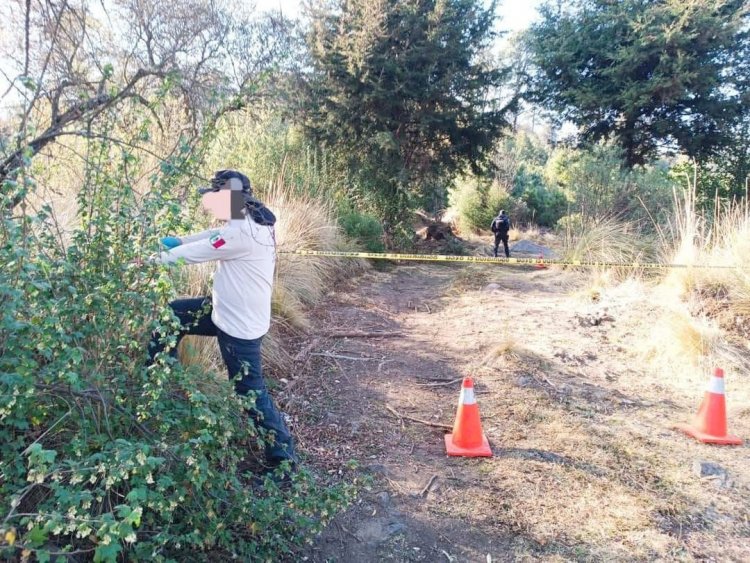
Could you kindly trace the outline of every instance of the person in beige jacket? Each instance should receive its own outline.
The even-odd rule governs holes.
[[[239,395],[246,395],[251,391],[256,394],[256,412],[251,413],[259,426],[273,433],[265,452],[269,467],[274,468],[286,460],[293,466],[297,462],[293,439],[281,415],[269,395],[262,372],[261,359],[261,343],[270,326],[272,289],[276,254],[274,228],[276,219],[273,213],[254,197],[249,179],[242,173],[230,169],[216,172],[210,187],[200,189],[203,207],[226,224],[221,228],[181,237],[166,237],[161,241],[167,249],[158,256],[157,261],[163,264],[217,262],[211,296],[175,300],[169,304],[182,325],[177,340],[186,335],[216,336],[230,380],[234,380],[235,390]],[[160,335],[155,335],[149,346],[150,364],[166,347]],[[169,352],[174,358],[176,345]]]

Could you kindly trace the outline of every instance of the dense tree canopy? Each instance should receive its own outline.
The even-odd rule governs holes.
[[[314,68],[306,117],[307,126],[317,139],[345,149],[353,169],[368,172],[360,177],[371,180],[362,190],[373,197],[386,218],[396,220],[430,179],[441,173],[450,173],[466,163],[477,164],[505,126],[504,111],[493,103],[492,94],[503,78],[503,71],[483,65],[481,58],[493,39],[494,4],[485,10],[478,0],[379,0],[342,0],[317,7],[311,13],[313,24],[309,39]]]
[[[677,0],[575,0],[571,2],[547,2],[541,9],[541,21],[531,28],[528,38],[533,60],[538,71],[533,82],[537,100],[581,128],[583,140],[615,139],[624,149],[627,163],[631,166],[645,162],[662,145],[677,146],[690,157],[705,158],[730,142],[733,128],[747,110],[750,99],[750,35],[748,31],[748,3],[744,0],[699,0],[688,2]]]

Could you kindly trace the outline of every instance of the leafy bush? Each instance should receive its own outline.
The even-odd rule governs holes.
[[[510,210],[515,204],[510,194],[497,183],[489,183],[478,178],[471,176],[459,179],[449,194],[449,201],[451,206],[456,212],[460,229],[472,231],[487,230],[500,209]],[[515,217],[511,213],[512,221]]]
[[[568,202],[566,194],[556,187],[547,184],[543,170],[550,156],[550,148],[537,138],[523,132],[519,132],[507,138],[499,144],[493,157],[494,168],[493,173],[495,180],[508,189],[513,197],[525,205],[512,210],[515,223],[532,223],[552,227],[567,210]]]
[[[566,212],[570,204],[566,196],[562,191],[555,189],[548,189],[543,186],[532,189],[526,188],[523,193],[522,200],[528,208],[530,216],[521,218],[539,225],[552,227],[556,225],[558,221]]]
[[[380,222],[374,216],[359,212],[350,206],[342,205],[339,211],[338,220],[346,235],[361,245],[367,252],[380,252],[384,250],[383,237],[383,230]]]
[[[687,182],[694,183],[695,199],[699,210],[714,210],[716,203],[743,200],[748,194],[747,190],[750,185],[750,116],[744,132],[744,138],[738,138],[735,143],[724,149],[717,155],[702,162],[697,162],[686,159],[679,160],[670,170],[669,176],[678,186],[685,186]]]
[[[586,150],[561,148],[554,151],[545,167],[545,177],[547,185],[565,193],[570,201],[570,210],[592,218],[608,216],[620,216],[623,220],[641,222],[643,227],[652,229],[671,212],[674,183],[669,176],[667,167],[659,164],[628,169],[623,167],[622,153],[619,149],[606,145],[595,145]]]
[[[485,229],[499,208],[506,208],[515,224],[532,223],[553,228],[561,218],[569,213],[580,214],[588,219],[615,216],[624,221],[636,222],[644,231],[655,232],[671,213],[673,192],[676,182],[667,165],[660,163],[630,169],[624,168],[621,150],[605,144],[599,144],[581,150],[561,146],[553,150],[537,139],[525,133],[517,133],[499,143],[493,156],[492,179],[466,177],[459,180],[451,193],[451,204],[459,217],[460,225],[471,230]]]
[[[169,270],[155,265],[135,266],[133,261],[157,250],[157,235],[176,229],[179,209],[173,195],[197,165],[186,146],[153,175],[151,192],[138,195],[128,180],[139,165],[137,155],[92,141],[77,201],[79,223],[62,237],[49,205],[31,215],[3,216],[0,232],[0,350],[0,516],[1,557],[33,556],[40,561],[69,554],[107,562],[125,558],[160,561],[204,558],[271,559],[292,551],[323,525],[348,498],[350,488],[317,486],[304,472],[285,493],[270,485],[254,490],[246,473],[265,438],[244,413],[250,402],[235,395],[229,383],[215,380],[196,367],[185,367],[162,355],[152,367],[145,368],[145,348],[152,330],[164,333],[173,344],[176,321],[165,304],[174,294]],[[33,189],[30,178],[22,182],[2,185],[1,209],[18,192]]]

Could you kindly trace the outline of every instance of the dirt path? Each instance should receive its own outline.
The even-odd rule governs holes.
[[[314,314],[314,338],[300,347],[299,366],[304,375],[293,382],[284,406],[298,424],[295,432],[311,466],[322,472],[339,473],[349,459],[359,462],[351,474],[372,476],[372,484],[352,508],[335,519],[306,555],[311,561],[446,561],[723,559],[740,561],[750,556],[748,448],[716,449],[694,443],[673,432],[668,425],[693,413],[704,382],[700,373],[672,387],[634,361],[631,349],[643,320],[655,312],[642,293],[620,290],[604,295],[587,287],[579,276],[555,270],[403,264],[386,272],[373,271],[333,292]],[[387,406],[405,416],[452,425],[461,377],[474,376],[483,425],[495,453],[492,459],[446,458],[442,429],[398,418]],[[362,338],[322,336],[331,333],[381,331],[392,336]],[[724,472],[714,479],[700,478],[700,462],[709,462]],[[733,419],[734,432],[749,434],[748,416]]]

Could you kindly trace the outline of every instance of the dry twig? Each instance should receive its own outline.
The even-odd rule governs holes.
[[[463,378],[459,378],[455,379],[438,382],[428,383],[416,383],[417,386],[432,387],[452,385],[463,380]]]
[[[354,538],[356,540],[361,543],[362,542],[361,538],[347,528],[343,525],[339,523],[338,524],[338,525],[342,531],[343,531]]]
[[[385,338],[403,336],[403,332],[389,332],[379,331],[365,332],[357,331],[355,332],[333,332],[324,334],[323,337],[334,338]]]
[[[311,351],[318,343],[319,339],[315,338],[302,349],[300,350],[294,358],[294,362],[299,362],[306,358]]]
[[[342,359],[356,361],[381,361],[377,358],[361,357],[357,357],[342,355],[333,354],[329,352],[324,352],[320,353],[313,353],[309,355],[313,356],[317,356],[330,358],[335,359]]]
[[[433,474],[426,486],[420,491],[419,496],[420,496],[424,497],[429,491],[429,490],[434,482],[438,477],[438,475],[437,474]]]
[[[443,429],[452,430],[452,426],[446,424],[428,421],[404,415],[401,414],[389,405],[385,405],[386,409],[400,419],[403,419],[423,424],[429,426]]]

